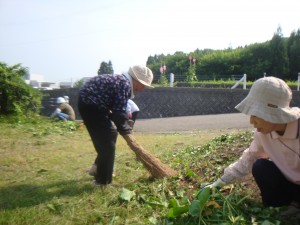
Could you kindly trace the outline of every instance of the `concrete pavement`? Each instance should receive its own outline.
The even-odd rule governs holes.
[[[252,127],[249,121],[250,117],[241,113],[234,113],[230,114],[205,115],[178,117],[161,118],[147,119],[137,119],[134,127],[134,131],[139,132],[165,132],[188,131],[210,130],[239,129],[248,129]]]

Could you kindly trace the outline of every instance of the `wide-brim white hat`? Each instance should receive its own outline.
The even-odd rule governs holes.
[[[148,68],[144,66],[139,65],[135,65],[135,66],[130,67],[128,73],[131,77],[139,82],[149,88],[154,88],[151,84],[153,79],[153,75],[152,71]]]
[[[287,123],[291,122],[300,118],[300,109],[297,107],[290,107],[290,102],[292,98],[292,92],[288,85],[282,80],[278,78],[274,77],[266,77],[256,80],[251,88],[249,93],[245,99],[234,108],[247,115],[252,115],[260,118],[268,122],[280,124]]]

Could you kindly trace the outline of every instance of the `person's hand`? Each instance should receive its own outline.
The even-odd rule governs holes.
[[[218,189],[218,190],[225,185],[227,184],[222,180],[219,178],[214,182],[201,188],[197,194],[196,195],[197,198],[202,192],[203,191],[207,189],[211,189],[209,190],[214,191],[214,189]]]
[[[222,180],[219,178],[214,182],[212,183],[202,187],[197,194],[197,196],[205,189],[209,188],[209,189],[213,190],[214,189],[218,189],[218,190],[225,185],[227,184]]]
[[[222,180],[221,180],[219,177],[216,181],[211,184],[210,184],[205,187],[208,187],[212,189],[214,188],[219,189],[223,187],[223,186],[227,184]]]
[[[111,120],[113,121],[116,126],[118,131],[121,135],[130,134],[132,132],[132,128],[129,125],[127,121],[128,121],[127,113],[122,111],[114,111],[116,112],[112,112],[111,116]]]
[[[132,128],[133,128],[134,122],[133,120],[128,120],[128,125]]]

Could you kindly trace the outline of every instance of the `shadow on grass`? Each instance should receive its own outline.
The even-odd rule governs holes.
[[[52,183],[47,185],[43,185],[39,186],[40,185],[27,184],[13,185],[6,187],[0,188],[0,209],[12,209],[25,207],[29,207],[43,203],[49,201],[55,197],[66,196],[74,196],[86,193],[92,192],[95,188],[90,184],[82,185],[78,185],[87,180],[88,179],[81,179],[79,180],[71,180]]]

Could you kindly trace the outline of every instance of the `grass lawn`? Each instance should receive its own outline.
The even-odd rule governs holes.
[[[115,164],[115,175],[113,184],[104,189],[92,185],[92,177],[88,175],[87,171],[94,160],[95,154],[90,138],[85,128],[81,129],[76,123],[70,122],[65,123],[49,121],[41,118],[30,121],[9,123],[2,120],[0,132],[0,224],[53,224],[57,225],[76,224],[163,224],[168,225],[187,224],[293,224],[292,221],[281,221],[278,215],[279,209],[263,208],[260,201],[259,192],[251,177],[236,185],[228,185],[218,191],[211,193],[202,193],[196,197],[201,185],[214,181],[222,172],[225,167],[236,159],[251,141],[252,132],[248,131],[235,131],[224,133],[220,131],[211,131],[150,134],[134,133],[134,138],[148,151],[179,172],[178,176],[154,181],[126,144],[122,137],[118,136]]]

